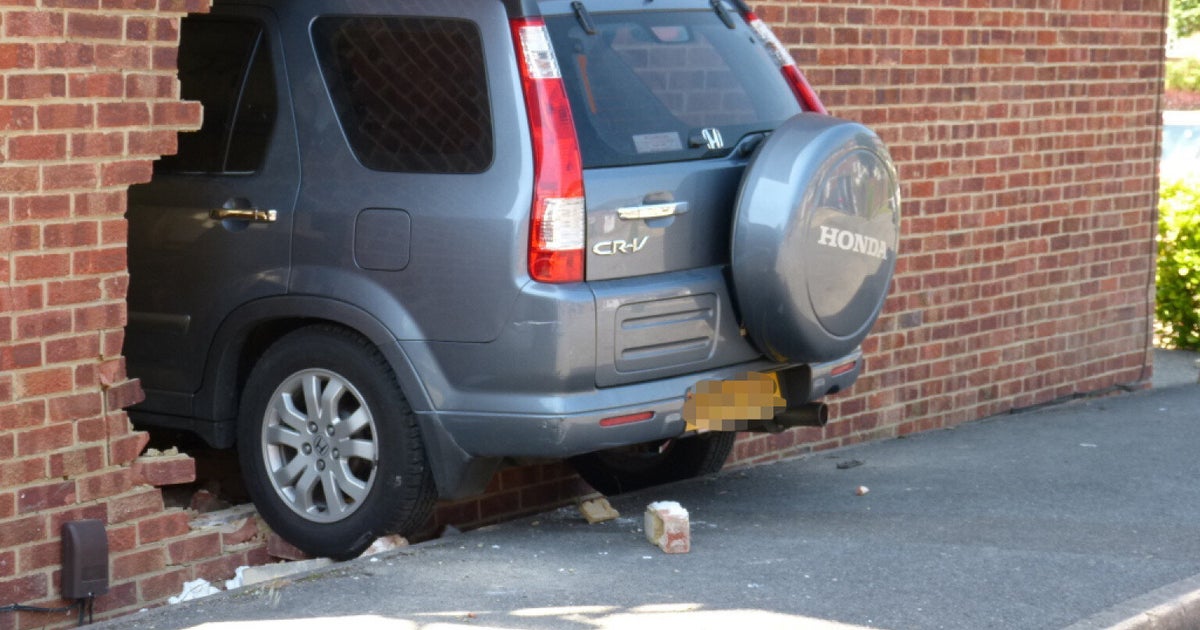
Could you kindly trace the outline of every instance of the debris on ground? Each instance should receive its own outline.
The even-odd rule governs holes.
[[[842,470],[854,468],[860,466],[864,464],[864,462],[857,460],[846,460],[836,464],[836,468]]]
[[[398,535],[388,535],[376,539],[359,557],[366,557],[400,548],[409,546],[409,542],[405,537]]]
[[[649,504],[644,514],[644,531],[648,541],[656,545],[666,553],[688,553],[690,549],[690,537],[689,514],[679,503],[672,501],[662,501]]]
[[[864,496],[870,492],[870,489],[866,486],[858,486],[855,491],[855,496]]]
[[[185,582],[180,595],[168,597],[168,604],[176,604],[204,597],[221,592],[221,591],[206,580],[202,579],[198,579],[193,581]]]
[[[278,563],[251,567],[245,570],[242,575],[243,586],[248,586],[276,580],[300,573],[314,570],[332,565],[333,561],[328,558],[316,558],[305,560],[280,562]]]
[[[235,577],[225,581],[224,585],[226,590],[231,590],[242,587],[244,583],[244,572],[250,567],[246,566],[240,566],[235,569]]]
[[[589,524],[594,524],[616,519],[620,516],[619,512],[611,506],[607,498],[601,496],[587,500],[581,500],[579,503],[579,509]]]
[[[233,507],[231,503],[222,499],[215,493],[207,489],[200,489],[194,493],[188,503],[188,508],[200,514],[226,510]]]

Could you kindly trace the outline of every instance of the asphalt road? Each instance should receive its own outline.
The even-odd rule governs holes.
[[[622,518],[589,526],[573,507],[256,586],[122,618],[100,628],[204,628],[208,630],[350,627],[436,630],[462,628],[798,628],[981,629],[1061,628],[1079,622],[1103,626],[1134,606],[1156,603],[1147,593],[1167,593],[1196,582],[1200,569],[1200,391],[1194,380],[1148,391],[1078,402],[895,440],[874,443],[676,484],[611,499]],[[691,512],[692,551],[685,555],[666,555],[646,542],[640,530],[643,507],[655,500],[676,500]]]

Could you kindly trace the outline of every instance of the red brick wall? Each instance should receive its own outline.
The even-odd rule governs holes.
[[[1148,379],[1153,211],[1156,197],[1157,127],[1165,0],[793,0],[756,2],[759,13],[775,27],[834,114],[868,123],[886,139],[899,163],[905,201],[899,269],[885,314],[866,344],[868,370],[851,393],[836,396],[830,427],[743,438],[734,461],[744,463],[934,428],[1115,386],[1140,385]],[[97,602],[98,610],[127,611],[176,593],[183,579],[225,577],[235,565],[265,559],[253,526],[228,533],[190,530],[183,511],[164,509],[156,483],[186,479],[190,465],[137,458],[145,437],[131,431],[122,409],[137,393],[124,377],[120,349],[125,312],[124,187],[149,176],[149,159],[174,150],[174,131],[198,124],[198,109],[178,103],[173,71],[178,14],[205,9],[205,0],[0,0],[0,600],[57,606],[60,523],[91,516],[107,520],[111,539],[113,591]],[[505,471],[482,499],[442,506],[438,521],[466,527],[564,501],[580,488],[563,465],[544,465]],[[66,617],[0,614],[0,629],[69,623]]]
[[[792,48],[795,57],[834,115],[865,122],[883,136],[899,166],[904,201],[899,265],[886,310],[864,347],[868,356],[865,376],[832,406],[834,421],[827,428],[743,440],[737,450],[738,461],[750,461],[941,427],[1116,386],[1142,386],[1149,377],[1154,213],[1157,202],[1157,161],[1166,0],[879,0],[869,1],[756,2],[758,12]]]
[[[0,0],[0,602],[58,607],[61,523],[82,518],[100,518],[107,524],[111,556],[112,591],[96,601],[96,612],[127,611],[178,592],[183,579],[228,576],[234,566],[265,556],[261,543],[239,540],[252,532],[191,531],[184,511],[164,509],[160,490],[150,484],[186,480],[195,470],[189,458],[139,459],[148,436],[132,431],[123,409],[141,394],[126,377],[121,352],[126,311],[125,188],[150,177],[152,159],[175,150],[177,130],[197,127],[201,113],[197,105],[180,103],[174,74],[179,15],[208,8],[205,0],[73,0]],[[0,629],[71,625],[72,615],[0,613]]]

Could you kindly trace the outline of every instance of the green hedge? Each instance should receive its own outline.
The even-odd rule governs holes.
[[[1182,59],[1174,59],[1166,61],[1165,76],[1165,87],[1169,90],[1180,90],[1190,92],[1200,92],[1200,59],[1186,58]]]
[[[1159,345],[1167,347],[1189,349],[1200,349],[1200,180],[1171,179],[1163,181],[1159,209],[1159,232],[1157,243],[1156,296],[1157,300],[1155,330]]]

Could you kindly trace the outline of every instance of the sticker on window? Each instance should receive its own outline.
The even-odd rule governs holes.
[[[678,132],[666,132],[662,133],[634,135],[633,139],[636,151],[640,154],[666,152],[683,150],[682,140]]]

